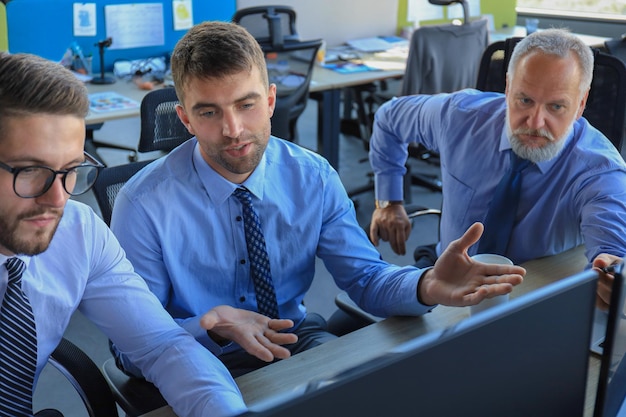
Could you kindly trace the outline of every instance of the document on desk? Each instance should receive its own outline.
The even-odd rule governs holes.
[[[372,71],[378,71],[379,69],[367,65],[363,63],[354,63],[349,61],[345,62],[327,64],[323,65],[325,68],[330,69],[343,74],[357,73],[361,72]]]
[[[140,103],[136,101],[115,92],[104,92],[98,93],[89,94],[90,106],[90,111],[98,113],[108,112],[128,109],[139,108]]]
[[[369,38],[365,38],[349,40],[346,43],[350,46],[356,50],[363,52],[375,52],[388,50],[394,46],[394,43],[388,41],[380,37],[371,37]]]

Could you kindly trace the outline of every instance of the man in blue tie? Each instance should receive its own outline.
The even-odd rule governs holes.
[[[117,196],[111,226],[136,269],[174,318],[227,365],[235,376],[263,366],[279,357],[268,350],[265,321],[274,315],[295,323],[288,331],[298,335],[298,342],[284,346],[285,354],[294,354],[336,337],[326,331],[324,318],[306,310],[303,300],[314,278],[316,257],[321,258],[336,281],[363,309],[380,316],[425,314],[436,304],[459,306],[476,304],[486,297],[508,292],[522,280],[523,267],[473,263],[465,250],[479,238],[483,226],[476,224],[449,249],[435,268],[426,270],[392,265],[382,261],[357,222],[355,210],[335,170],[324,158],[295,144],[270,135],[272,113],[276,103],[276,86],[269,83],[264,54],[256,40],[241,26],[223,22],[204,22],[187,31],[172,53],[172,74],[179,101],[178,116],[194,137],[131,178]],[[238,315],[237,320],[213,325],[212,318],[224,311]],[[243,323],[257,323],[259,332],[254,336],[237,334]],[[125,369],[132,372],[132,361],[122,359]]]
[[[600,269],[626,255],[626,166],[620,154],[607,138],[582,117],[590,89],[594,64],[592,50],[578,38],[565,30],[549,29],[529,35],[517,44],[510,60],[504,94],[469,89],[450,94],[405,96],[387,102],[377,112],[370,144],[370,161],[375,173],[378,207],[373,213],[370,228],[370,239],[377,245],[380,240],[388,241],[395,252],[403,255],[411,226],[402,202],[402,181],[409,143],[416,142],[439,153],[442,167],[443,201],[439,243],[428,264],[432,264],[438,255],[473,222],[485,222],[485,231],[478,244],[470,248],[469,253],[486,252],[500,253],[517,263],[562,252],[585,243],[588,261]],[[605,306],[609,299],[610,277],[604,273],[599,290],[598,305]],[[527,164],[518,167],[518,175],[510,175],[518,160]]]

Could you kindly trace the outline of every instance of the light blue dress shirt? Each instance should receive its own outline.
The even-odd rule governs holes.
[[[163,158],[149,165],[128,181],[117,196],[111,226],[136,269],[173,317],[216,355],[224,353],[199,325],[199,317],[214,307],[226,304],[238,308],[256,311],[256,297],[247,259],[243,222],[236,220],[242,216],[242,205],[232,194],[237,186],[223,178],[202,159],[194,137]],[[314,278],[316,257],[321,258],[341,289],[345,290],[364,309],[378,316],[423,314],[431,308],[418,303],[416,291],[418,280],[423,271],[410,266],[398,267],[384,262],[357,222],[354,208],[336,172],[324,158],[293,143],[271,137],[260,164],[243,185],[253,193],[253,204],[259,215],[267,246],[280,317],[292,319],[298,325],[306,314],[302,301]]]
[[[73,313],[77,309],[90,319],[126,354],[141,368],[147,379],[154,382],[178,415],[200,417],[236,415],[246,410],[238,388],[223,364],[201,346],[175,323],[139,276],[137,276],[115,237],[100,218],[87,205],[69,199],[58,228],[47,251],[32,257],[19,256],[27,264],[22,286],[32,306],[36,324],[38,343],[37,380],[51,353],[61,339]],[[8,257],[0,254],[0,297],[4,296],[8,280],[8,274],[4,265]]]
[[[505,96],[498,93],[482,93],[475,90],[463,90],[457,93],[428,96],[408,96],[395,99],[382,106],[376,113],[374,132],[370,142],[370,161],[375,173],[377,199],[385,200],[403,200],[402,185],[408,143],[417,142],[440,154],[443,188],[443,201],[439,253],[462,234],[473,222],[484,221],[495,187],[509,168],[508,151],[510,147],[505,128]],[[587,260],[591,261],[601,252],[622,256],[626,255],[626,173],[624,161],[611,142],[581,117],[574,125],[561,153],[551,160],[531,166],[524,171],[521,196],[517,219],[506,256],[518,263],[544,256],[555,254],[585,243]],[[470,256],[478,249],[475,245],[470,248]]]

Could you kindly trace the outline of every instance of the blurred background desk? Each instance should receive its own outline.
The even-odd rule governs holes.
[[[341,109],[341,90],[344,88],[392,78],[401,77],[404,73],[406,57],[397,57],[389,58],[384,55],[374,54],[363,54],[363,61],[369,65],[382,69],[374,71],[368,71],[346,74],[341,73],[319,66],[315,67],[309,93],[318,103],[318,130],[317,134],[318,142],[317,152],[326,157],[333,167],[338,168]],[[87,84],[89,94],[109,92],[114,92],[134,100],[140,103],[147,91],[139,89],[134,83],[120,80],[113,84],[103,85]],[[100,124],[109,121],[124,118],[139,117],[139,107],[135,108],[95,113],[91,110],[86,119],[87,126]],[[98,154],[90,143],[91,138],[88,131],[86,149],[90,154]]]
[[[431,331],[439,330],[450,326],[469,316],[469,308],[439,306],[430,313],[419,317],[392,317],[371,325],[307,351],[301,353],[287,360],[278,362],[235,379],[247,404],[252,405],[272,396],[286,393],[312,380],[328,378],[338,373],[375,359],[396,346]],[[584,248],[580,247],[555,256],[530,261],[522,265],[528,270],[524,283],[514,289],[511,298],[516,297],[583,270],[587,263],[584,254]],[[600,359],[592,354],[590,358],[585,411],[585,417],[592,417],[600,363]],[[145,415],[145,417],[176,417],[168,406]]]

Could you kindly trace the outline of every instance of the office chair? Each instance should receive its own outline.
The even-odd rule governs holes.
[[[107,225],[110,225],[112,211],[115,199],[122,186],[137,172],[154,160],[144,160],[125,164],[107,167],[101,169],[97,179],[92,189],[103,219]]]
[[[464,8],[464,23],[460,25],[441,25],[420,27],[413,32],[411,39],[407,66],[401,89],[401,95],[422,94],[435,94],[445,92],[452,92],[474,86],[479,67],[481,55],[488,43],[488,23],[486,19],[469,22],[466,1],[449,1],[429,0],[432,4],[449,5],[455,3],[461,3]],[[409,156],[432,165],[439,166],[439,157],[437,153],[427,149],[422,145],[411,144],[409,148]],[[411,183],[438,192],[442,190],[441,183],[438,179],[424,174],[414,173],[411,177]]]
[[[582,115],[612,142],[616,149],[621,152],[624,138],[626,134],[626,66],[618,57],[607,54],[593,47],[594,57],[594,69],[593,78],[585,110]],[[516,45],[522,38],[516,37],[493,43],[486,48],[482,56],[477,81],[476,88],[483,91],[505,92],[506,73],[511,54]]]
[[[296,27],[296,12],[292,7],[284,5],[268,5],[264,6],[251,7],[237,10],[233,16],[232,21],[246,28],[261,45],[270,45],[274,48],[278,48],[286,42],[295,42],[300,41],[300,37],[297,32]]]
[[[174,88],[164,88],[149,92],[142,100],[140,110],[141,126],[138,152],[160,151],[167,153],[180,144],[192,137],[177,115],[175,108],[178,102]],[[114,359],[108,359],[103,366],[103,373],[116,401],[124,411],[128,417],[139,416],[167,404],[156,387],[152,384],[142,379],[130,377],[117,368]],[[93,191],[104,221],[109,225],[116,196],[125,183],[136,173],[155,159],[150,159],[121,165],[106,167],[101,170],[97,180],[93,187]]]
[[[176,112],[176,106],[179,102],[174,87],[167,87],[153,90],[146,94],[142,100],[140,108],[140,117],[141,125],[139,142],[137,150],[142,153],[154,151],[161,151],[166,153],[193,136],[187,129],[180,120]]]
[[[310,83],[318,49],[322,46],[322,39],[302,41],[296,30],[296,14],[294,9],[288,6],[275,6],[271,5],[246,8],[236,11],[231,20],[244,27],[255,37],[265,54],[270,82],[277,85],[277,97],[276,106],[272,120],[272,135],[291,141],[297,141],[297,132],[296,128],[297,120],[304,111],[308,101]]]
[[[89,417],[118,417],[118,413],[116,403],[106,381],[97,365],[79,348],[67,339],[62,338],[57,348],[54,350],[49,359],[49,363],[68,379],[71,384],[76,390],[83,402],[87,411]]]
[[[121,371],[115,364],[115,360],[111,358],[104,363],[102,368],[105,380],[115,400],[125,412],[127,417],[134,417],[142,415],[167,404],[156,387],[143,379],[130,377]],[[93,191],[104,221],[109,225],[116,196],[125,183],[138,171],[154,160],[145,160],[116,166],[106,167],[101,170],[96,182],[93,187]]]
[[[488,43],[488,23],[486,19],[470,21],[467,0],[428,0],[431,4],[448,6],[458,3],[463,6],[464,16],[462,25],[454,24],[423,26],[413,32],[409,45],[409,51],[405,73],[401,84],[400,95],[431,94],[456,91],[465,88],[474,86],[480,62],[480,57]],[[380,93],[375,85],[368,84],[350,89],[355,99],[358,121],[361,127],[361,139],[367,143],[371,134],[374,114],[378,106],[391,97]],[[441,192],[442,186],[438,178],[427,173],[413,172],[409,178],[411,184],[427,188],[432,191]],[[410,157],[435,166],[439,166],[439,157],[437,153],[427,149],[421,145],[411,144],[408,149]]]
[[[94,131],[99,129],[103,126],[103,122],[99,124],[86,125],[85,146],[85,151],[92,155],[96,156],[101,162],[102,160],[98,153],[98,149],[110,149],[128,151],[127,158],[129,162],[137,161],[137,150],[134,145],[116,144],[108,142],[102,142],[97,140],[94,136]]]
[[[342,336],[360,328],[379,321],[383,319],[366,312],[359,307],[350,298],[346,291],[340,291],[335,297],[335,305],[339,308],[331,316],[328,320],[328,330],[335,335]],[[414,221],[423,216],[429,216],[434,215],[438,217],[438,222],[441,217],[441,210],[430,208],[415,204],[409,204],[404,207],[414,227]],[[364,228],[365,233],[369,236],[369,230],[370,226],[368,223]]]

